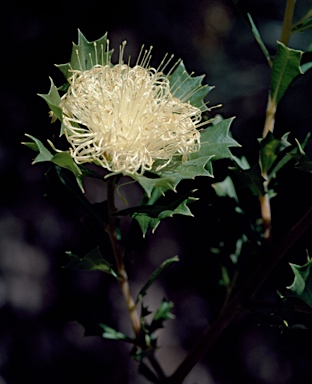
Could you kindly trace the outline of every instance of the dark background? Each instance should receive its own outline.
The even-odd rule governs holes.
[[[217,112],[226,117],[236,116],[232,129],[233,136],[241,143],[249,160],[256,161],[258,155],[257,139],[262,133],[270,73],[266,62],[247,25],[231,1],[221,0],[162,0],[151,2],[142,0],[111,2],[89,1],[83,3],[64,1],[34,3],[30,2],[10,2],[2,8],[1,34],[2,72],[0,87],[1,110],[0,161],[1,193],[0,216],[0,384],[17,384],[28,381],[33,384],[72,383],[144,384],[145,380],[137,377],[135,364],[128,360],[129,346],[102,339],[95,335],[97,322],[102,322],[127,332],[126,316],[118,289],[109,277],[93,272],[79,272],[60,268],[68,261],[64,252],[70,250],[82,255],[99,243],[105,247],[105,234],[98,233],[81,210],[76,207],[74,199],[55,182],[55,175],[47,164],[30,165],[34,154],[21,144],[26,132],[44,141],[58,130],[50,122],[47,105],[36,93],[48,93],[50,75],[58,86],[62,84],[62,75],[54,65],[69,62],[72,41],[77,42],[77,29],[81,30],[89,41],[97,39],[107,32],[115,51],[123,40],[129,41],[125,53],[135,57],[142,44],[153,46],[153,60],[158,64],[167,51],[183,59],[187,69],[197,75],[206,74],[205,82],[216,87],[208,96],[210,106],[223,103]],[[155,233],[143,240],[138,225],[124,224],[125,240],[129,250],[127,260],[134,293],[157,266],[167,258],[179,254],[182,264],[172,268],[165,278],[151,289],[149,304],[154,309],[164,296],[176,303],[177,322],[169,322],[160,339],[163,347],[163,362],[169,373],[181,362],[183,348],[188,349],[213,317],[218,296],[213,293],[219,277],[209,253],[214,236],[218,236],[214,220],[219,216],[226,214],[226,206],[221,213],[211,207],[211,181],[198,181],[202,199],[191,208],[196,218],[175,217],[162,223]],[[204,361],[193,370],[184,383],[250,383],[273,384],[310,383],[311,335],[307,330],[281,332],[277,327],[259,326],[257,316],[250,314],[231,327]],[[278,111],[276,131],[278,135],[290,131],[301,140],[311,128],[312,107],[311,74],[306,74],[305,79],[296,81],[282,100]],[[281,234],[287,231],[311,204],[311,179],[298,173],[285,175],[281,198],[275,208],[276,226]],[[280,33],[285,1],[240,1],[246,10],[251,13],[270,51],[274,52]],[[87,185],[87,197],[93,202],[101,202],[106,196],[99,183]],[[296,35],[291,41],[291,47],[304,50],[311,42],[311,32]],[[140,190],[125,188],[124,193],[131,202],[139,202]],[[296,17],[312,5],[310,1],[298,1]],[[230,236],[236,224],[232,222],[224,229]],[[308,247],[306,238],[297,251],[302,253]],[[222,179],[222,168],[216,167],[216,180]],[[286,274],[285,284],[291,284],[291,276]],[[84,328],[89,336],[84,337]]]

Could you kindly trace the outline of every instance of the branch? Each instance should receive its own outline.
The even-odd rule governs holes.
[[[249,278],[234,297],[219,315],[215,322],[204,331],[196,344],[173,374],[161,383],[165,384],[180,384],[197,363],[200,361],[234,319],[245,310],[246,305],[252,300],[272,271],[283,259],[286,254],[298,240],[312,225],[312,206],[306,213],[289,232],[275,249],[275,252],[268,252],[259,266]]]

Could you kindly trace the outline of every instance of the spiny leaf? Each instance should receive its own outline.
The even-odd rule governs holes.
[[[155,312],[152,320],[151,323],[148,328],[149,332],[151,333],[158,329],[163,327],[163,322],[166,320],[175,318],[174,314],[171,312],[174,306],[173,302],[171,301],[167,301],[165,298]]]
[[[201,135],[201,146],[200,151],[190,154],[190,159],[194,158],[210,155],[213,161],[221,159],[229,158],[233,158],[233,156],[229,149],[231,147],[240,147],[240,144],[229,135],[229,130],[234,118],[223,119],[216,124],[209,127],[205,129]]]
[[[53,82],[53,81],[50,77],[51,85],[48,94],[38,94],[38,96],[42,97],[47,103],[50,109],[57,118],[61,121],[62,121],[62,109],[60,108],[61,98],[57,89]]]
[[[283,150],[291,145],[287,140],[289,133],[285,134],[281,139],[276,139],[270,131],[263,140],[262,139],[260,144],[261,154],[260,158],[261,160],[261,168],[264,173],[268,173],[278,156]],[[274,175],[276,174],[277,170],[275,167]]]
[[[303,73],[302,72],[300,67],[300,63],[303,52],[298,50],[290,49],[280,42],[278,42],[278,46],[276,56],[274,57],[271,76],[271,86],[270,92],[272,100],[278,103],[284,94],[288,87],[294,79],[294,78]]]
[[[251,191],[253,195],[258,197],[264,195],[264,189],[263,184],[264,180],[261,174],[261,172],[260,165],[257,163],[249,169],[246,170],[234,169],[233,170],[239,180],[239,184],[241,188],[247,188]]]
[[[212,184],[212,186],[214,189],[217,195],[218,196],[223,197],[227,196],[234,199],[237,203],[238,202],[238,198],[236,192],[235,186],[230,176],[228,176],[221,182],[220,182]]]
[[[75,255],[70,252],[66,252],[70,259],[68,263],[63,267],[73,269],[93,271],[99,271],[107,273],[114,277],[118,278],[117,273],[113,269],[110,263],[104,259],[98,247],[97,247],[86,254],[82,259]]]
[[[116,330],[102,323],[98,325],[105,331],[102,333],[102,337],[108,339],[125,341],[126,342],[133,343],[134,341],[134,340],[123,333]]]
[[[26,145],[27,146],[33,150],[40,153],[34,159],[32,164],[35,164],[39,162],[51,161],[53,157],[53,155],[43,144],[40,140],[28,134],[24,134],[33,140],[33,142],[23,142],[22,144]]]
[[[174,263],[179,261],[178,255],[168,259],[163,262],[152,274],[142,288],[139,293],[137,297],[136,302],[137,304],[146,294],[148,289],[164,270]],[[150,313],[149,311],[148,314]]]
[[[202,111],[208,110],[203,100],[205,97],[214,87],[206,85],[202,85],[204,75],[200,76],[192,77],[186,70],[184,65],[181,60],[179,64],[176,68],[173,73],[169,76],[169,80],[171,92],[175,97],[180,99],[186,102],[190,101],[190,104],[198,108]]]
[[[312,308],[312,277],[311,270],[312,260],[309,260],[307,263],[301,266],[295,264],[289,263],[295,276],[293,283],[288,288],[296,298],[297,297],[302,300]]]
[[[187,205],[188,204],[198,199],[190,197],[181,202],[176,208],[172,209],[166,209],[161,211],[157,216],[153,216],[153,212],[149,213],[134,213],[130,216],[138,221],[142,231],[144,237],[145,237],[147,230],[150,229],[154,232],[162,220],[166,218],[171,217],[175,214],[190,216],[194,216],[193,215]]]
[[[94,66],[98,64],[103,65],[109,64],[112,54],[112,50],[107,53],[107,33],[99,39],[91,42],[89,42],[81,32],[82,31],[78,30],[78,45],[74,43],[73,44],[71,59],[69,63],[58,65],[57,66],[61,71],[67,79],[72,75],[72,70],[76,70],[83,71],[91,69]]]
[[[26,136],[32,139],[35,143],[27,142],[22,143],[35,151],[40,152],[33,161],[33,165],[39,162],[51,162],[60,167],[65,168],[71,171],[75,175],[77,183],[80,189],[84,192],[82,181],[84,175],[78,166],[73,159],[68,151],[60,151],[53,154],[46,148],[40,140],[30,135],[26,134]]]

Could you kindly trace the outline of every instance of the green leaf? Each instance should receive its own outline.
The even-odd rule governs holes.
[[[182,161],[182,157],[178,156],[166,166],[157,171],[157,167],[161,165],[162,161],[155,161],[151,174],[153,177],[142,176],[138,175],[129,175],[134,179],[142,186],[149,198],[156,187],[162,194],[167,190],[175,190],[180,181],[188,179],[193,179],[198,176],[204,176],[213,177],[212,160],[216,160],[233,157],[228,147],[236,147],[240,146],[234,139],[229,136],[229,129],[232,122],[233,118],[221,120],[221,121],[215,125],[207,128],[201,133],[201,146],[199,151],[189,154],[189,161]]]
[[[114,329],[102,323],[98,325],[105,331],[102,333],[102,337],[108,339],[125,341],[126,342],[133,343],[134,341],[135,340],[131,338],[121,332],[117,331]]]
[[[186,71],[184,64],[181,60],[179,64],[169,77],[169,81],[172,95],[177,98],[186,102],[190,101],[190,104],[198,108],[202,111],[208,110],[203,100],[205,97],[214,87],[206,85],[202,85],[202,81],[205,75],[193,77]]]
[[[27,146],[33,150],[40,153],[35,157],[35,158],[31,164],[35,164],[39,162],[51,161],[53,157],[53,155],[43,144],[40,140],[28,134],[24,134],[33,140],[33,144],[32,142],[23,142],[22,144],[26,145]]]
[[[291,286],[287,287],[292,293],[296,297],[302,300],[312,308],[312,277],[311,270],[312,260],[309,260],[307,263],[301,266],[295,264],[289,263],[295,276],[294,280]]]
[[[239,180],[239,184],[241,188],[247,188],[251,191],[253,195],[258,197],[264,195],[264,189],[263,185],[264,179],[261,174],[261,170],[260,165],[257,163],[249,169],[245,170],[235,169],[233,169],[235,173]]]
[[[237,202],[238,202],[238,198],[236,192],[235,186],[230,176],[228,176],[221,182],[220,182],[212,184],[212,185],[218,197],[228,197],[232,198]]]
[[[78,45],[74,43],[73,44],[71,59],[69,63],[58,65],[57,66],[61,71],[67,79],[72,75],[72,70],[76,70],[83,71],[91,69],[94,65],[106,65],[110,63],[111,56],[113,51],[111,50],[107,52],[107,33],[102,37],[100,39],[90,42],[86,39],[84,35],[78,29]]]
[[[191,154],[190,157],[191,159],[203,156],[211,156],[212,160],[216,160],[228,158],[233,158],[233,156],[229,149],[231,147],[240,147],[240,144],[229,135],[229,130],[234,118],[230,118],[222,120],[215,125],[213,125],[205,129],[201,135],[201,146],[200,151]]]
[[[289,133],[285,134],[281,139],[276,139],[273,134],[269,132],[264,139],[261,140],[260,145],[261,154],[260,155],[261,166],[263,173],[268,173],[278,156],[283,150],[291,145],[287,140]],[[275,166],[274,171],[274,177],[280,167]]]
[[[171,312],[174,306],[173,302],[172,301],[168,301],[164,299],[158,308],[155,312],[152,320],[150,325],[148,327],[149,332],[151,333],[158,329],[163,327],[163,322],[166,320],[175,318],[174,314]]]
[[[57,118],[61,121],[62,121],[62,110],[60,107],[61,101],[62,101],[58,91],[51,78],[50,77],[51,85],[48,94],[38,94],[38,96],[42,97],[47,103],[50,109]]]
[[[146,212],[140,213],[134,213],[130,216],[136,220],[137,220],[141,228],[144,237],[145,237],[147,230],[151,229],[153,234],[160,223],[163,219],[171,217],[175,214],[178,214],[188,216],[193,216],[193,215],[187,205],[188,204],[198,199],[189,197],[180,203],[176,208],[168,209],[168,207],[163,207],[159,209],[157,206],[155,211],[154,206],[150,206],[151,210],[147,213]],[[143,208],[149,207],[148,205]],[[157,210],[159,213],[157,214]]]
[[[303,52],[298,50],[290,49],[280,42],[278,42],[278,46],[276,55],[273,61],[270,92],[272,100],[277,104],[280,100],[291,83],[298,75],[302,74],[302,71],[300,67],[300,63]]]
[[[140,291],[137,296],[136,303],[137,304],[146,294],[148,289],[164,270],[174,263],[179,261],[178,255],[173,257],[168,259],[163,262],[151,275]],[[149,311],[148,314],[150,313]]]
[[[26,134],[26,136],[32,139],[35,143],[27,142],[21,143],[38,152],[39,150],[39,153],[34,160],[32,164],[48,161],[53,163],[58,166],[69,170],[75,175],[77,183],[80,189],[84,192],[82,181],[84,175],[78,166],[73,159],[68,151],[60,151],[53,155],[43,144],[40,140],[30,135]]]
[[[50,161],[63,168],[65,168],[71,171],[76,177],[81,177],[82,173],[80,169],[77,164],[76,164],[68,151],[61,151],[63,152],[58,152],[54,155]]]
[[[312,8],[310,8],[305,16],[297,23],[292,27],[292,32],[301,32],[312,27]]]
[[[114,277],[118,278],[117,273],[113,269],[110,263],[104,259],[98,247],[97,247],[86,254],[82,259],[75,255],[70,252],[66,252],[70,259],[68,263],[63,268],[68,268],[82,270],[95,271],[99,271],[107,273]]]
[[[269,53],[265,45],[257,28],[253,21],[253,20],[250,14],[248,12],[247,15],[250,23],[251,29],[251,30],[256,40],[265,56],[268,62],[271,64],[272,61]]]

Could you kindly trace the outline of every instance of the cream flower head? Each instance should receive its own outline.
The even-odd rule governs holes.
[[[69,78],[69,87],[66,93],[62,98],[61,108],[65,134],[71,146],[70,151],[72,157],[78,164],[89,163],[95,163],[114,173],[133,174],[141,175],[146,171],[151,170],[155,160],[162,160],[162,166],[167,165],[175,155],[182,155],[182,159],[187,159],[188,154],[200,149],[200,134],[198,130],[201,120],[201,109],[191,105],[189,101],[190,94],[186,94],[181,97],[175,97],[176,90],[170,85],[169,74],[165,75],[163,71],[168,63],[164,64],[164,59],[158,69],[150,67],[151,49],[140,54],[136,63],[133,67],[123,62],[124,43],[120,50],[119,64],[111,65],[110,59],[106,65],[97,64],[86,70],[72,70],[72,74]]]

